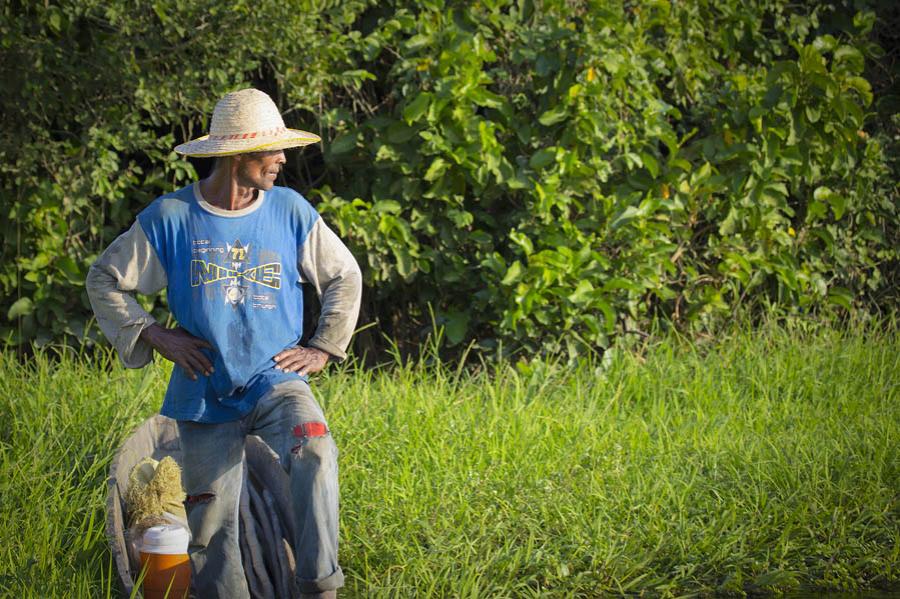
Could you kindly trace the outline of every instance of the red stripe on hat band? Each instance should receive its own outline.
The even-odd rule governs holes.
[[[252,139],[258,136],[262,137],[264,136],[275,135],[283,133],[287,130],[285,127],[280,127],[262,131],[250,132],[242,134],[216,135],[209,135],[207,139],[214,140],[224,140],[247,139]]]

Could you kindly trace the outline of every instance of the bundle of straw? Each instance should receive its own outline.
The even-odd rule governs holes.
[[[182,488],[180,467],[172,457],[167,456],[158,462],[150,458],[145,458],[134,467],[129,478],[129,484],[125,499],[129,514],[129,524],[135,534],[140,535],[151,526],[168,522],[164,515],[168,513],[182,520],[186,520],[186,513],[183,505],[185,494]]]

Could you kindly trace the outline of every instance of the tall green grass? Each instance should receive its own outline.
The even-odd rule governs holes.
[[[667,596],[794,589],[900,588],[900,341],[893,325],[885,331],[871,326],[846,333],[820,327],[806,333],[771,327],[697,344],[670,335],[638,352],[608,356],[606,362],[570,366],[539,361],[464,369],[421,361],[372,370],[333,369],[314,384],[341,450],[341,561],[348,579],[344,596],[563,597],[629,593]],[[26,367],[7,355],[0,363],[0,592],[21,596],[103,596],[115,589],[103,532],[104,482],[111,454],[135,424],[159,407],[167,370],[163,364],[139,372],[88,364],[67,353],[55,360],[40,352]]]

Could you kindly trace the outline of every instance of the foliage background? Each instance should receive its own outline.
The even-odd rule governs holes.
[[[580,353],[606,347],[616,335],[646,332],[658,316],[682,329],[713,330],[739,312],[770,311],[816,315],[891,312],[897,308],[898,100],[895,63],[898,9],[889,2],[862,1],[798,4],[782,0],[666,2],[488,0],[477,2],[355,0],[216,2],[74,0],[44,3],[4,2],[0,24],[0,203],[6,216],[0,226],[0,333],[14,345],[97,339],[83,285],[88,265],[152,198],[201,176],[209,164],[185,162],[170,151],[180,141],[202,134],[216,99],[229,90],[253,84],[274,96],[289,125],[318,131],[325,143],[290,155],[285,183],[304,193],[343,236],[362,264],[367,287],[362,322],[377,322],[382,333],[413,345],[430,325],[429,305],[449,345]],[[141,298],[164,319],[163,298]],[[356,342],[371,349],[379,340],[371,329]]]

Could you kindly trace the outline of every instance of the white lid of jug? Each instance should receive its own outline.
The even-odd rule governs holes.
[[[186,554],[190,537],[188,530],[181,526],[169,524],[171,525],[161,525],[148,528],[143,535],[140,551],[145,553],[162,554]]]

